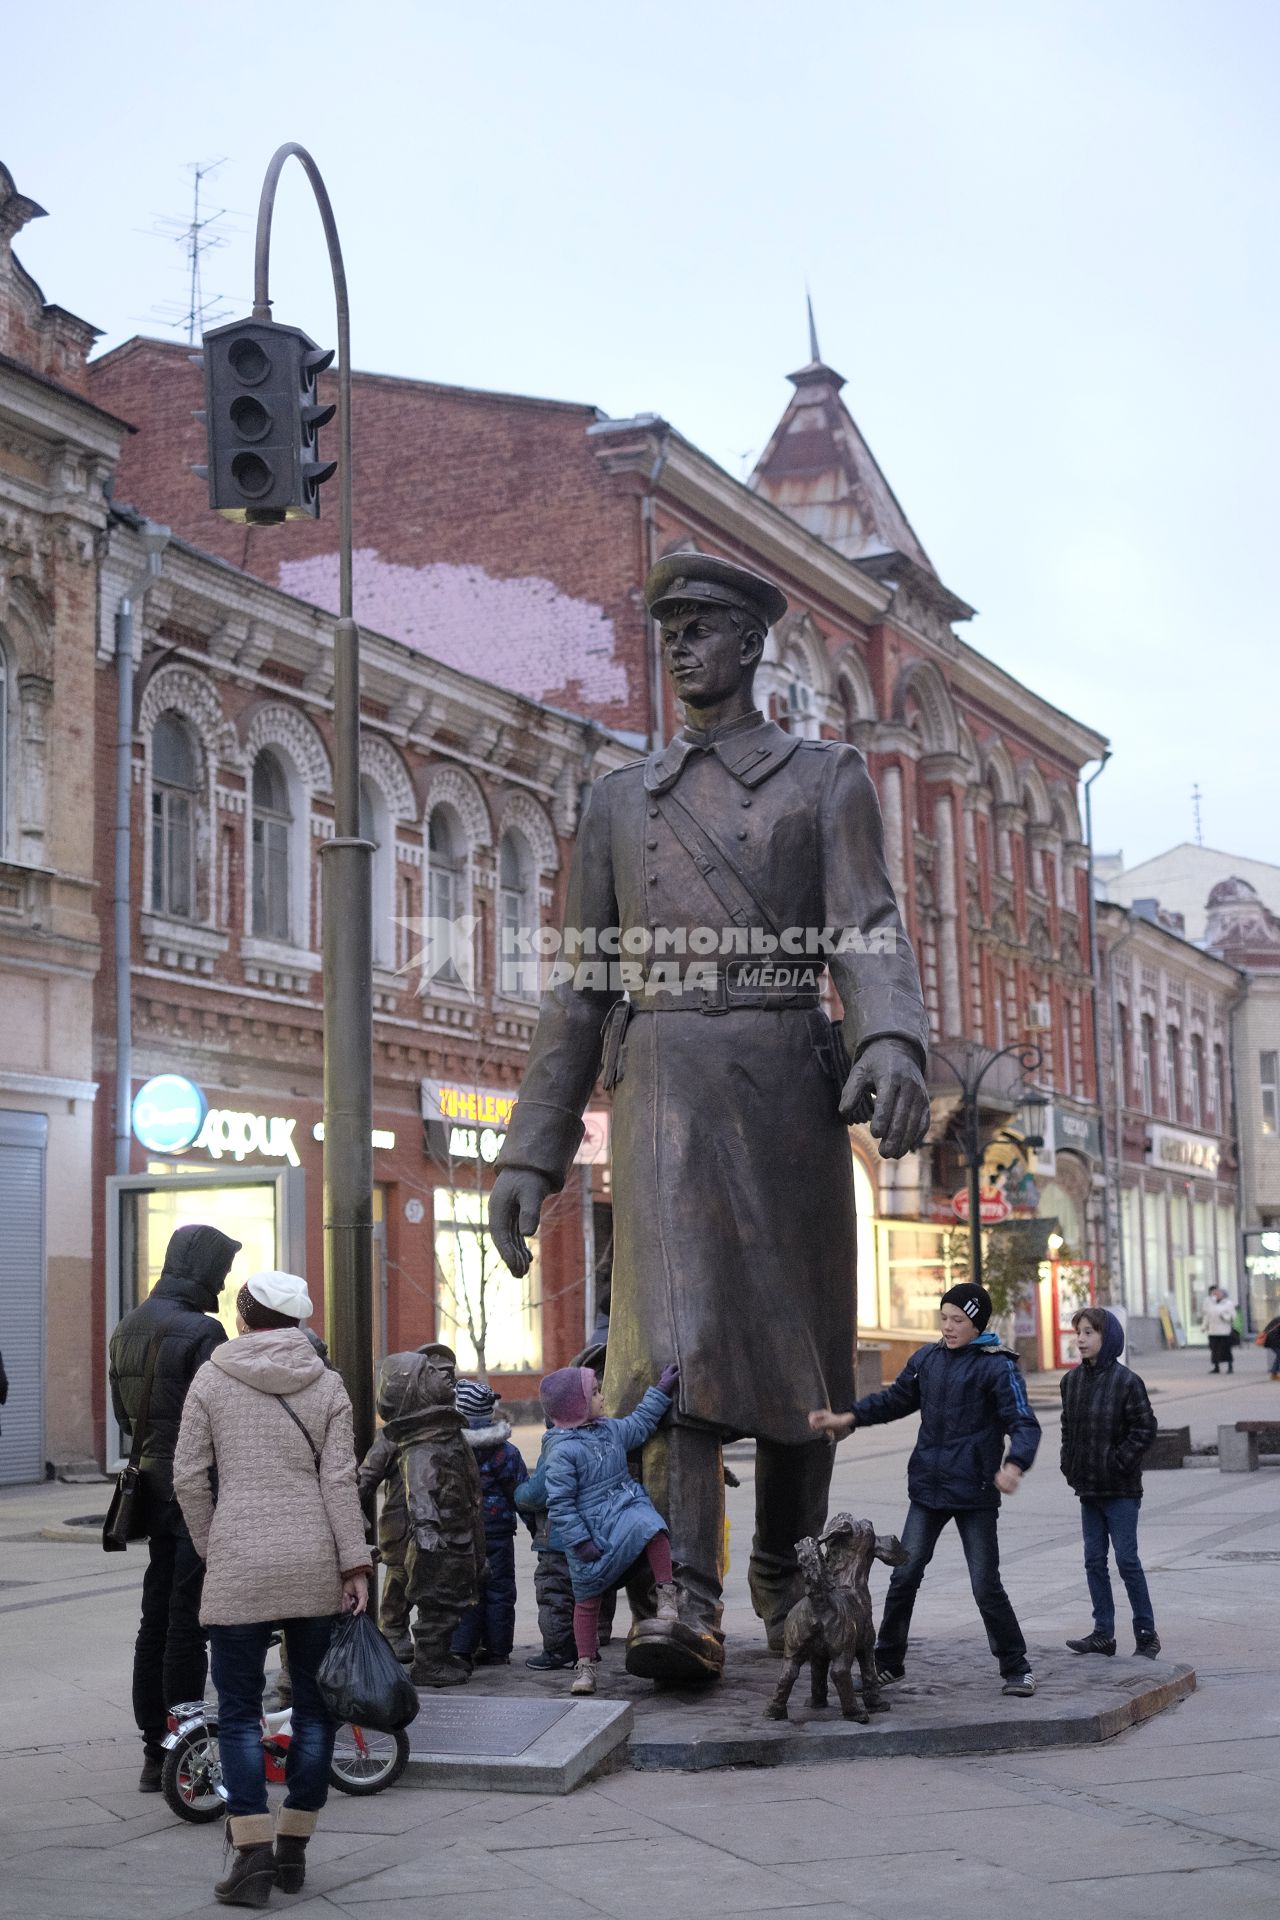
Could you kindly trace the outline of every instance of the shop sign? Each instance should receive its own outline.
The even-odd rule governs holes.
[[[160,1075],[146,1082],[134,1098],[132,1113],[133,1133],[148,1151],[166,1156],[182,1153],[193,1147],[218,1161],[227,1155],[242,1163],[251,1153],[286,1160],[292,1168],[300,1165],[293,1137],[297,1119],[208,1107],[203,1091],[194,1083],[178,1075]]]
[[[428,1149],[437,1158],[445,1161],[468,1160],[493,1164],[501,1150],[516,1098],[514,1091],[424,1078],[420,1083],[420,1099]]]
[[[1097,1159],[1101,1157],[1101,1140],[1099,1120],[1096,1116],[1078,1113],[1056,1106],[1053,1110],[1054,1138],[1056,1151],[1069,1150]]]
[[[1012,1210],[1008,1198],[1002,1190],[979,1193],[979,1213],[980,1223],[985,1226],[999,1224],[1008,1218]],[[967,1188],[962,1188],[952,1195],[952,1210],[957,1220],[965,1223],[969,1217],[969,1194]]]
[[[251,1153],[285,1160],[295,1169],[300,1163],[294,1141],[296,1119],[228,1110],[210,1109],[195,1145],[207,1151],[215,1161],[228,1154],[240,1163]]]
[[[206,1121],[207,1105],[203,1092],[196,1084],[178,1074],[164,1074],[148,1080],[138,1091],[132,1105],[132,1125],[135,1136],[149,1152],[165,1155],[184,1152],[197,1140]]]
[[[1217,1141],[1207,1136],[1169,1128],[1153,1127],[1147,1157],[1148,1165],[1176,1173],[1190,1173],[1209,1178],[1217,1177],[1220,1158],[1220,1148]]]

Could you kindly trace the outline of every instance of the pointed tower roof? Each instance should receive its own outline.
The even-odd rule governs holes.
[[[807,296],[810,360],[789,377],[795,392],[747,484],[851,560],[862,561],[898,553],[936,578],[935,569],[840,395],[846,381],[821,358],[811,299]]]

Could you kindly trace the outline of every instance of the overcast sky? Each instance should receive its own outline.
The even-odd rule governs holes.
[[[824,357],[847,376],[846,398],[941,575],[980,612],[967,637],[1037,691],[1111,737],[1115,756],[1095,789],[1097,844],[1139,860],[1193,834],[1191,785],[1202,787],[1205,844],[1278,862],[1276,548],[1280,7],[1271,0],[787,0],[401,4],[215,5],[72,2],[50,20],[32,6],[10,11],[0,158],[50,215],[23,233],[17,250],[47,296],[104,328],[104,345],[163,327],[155,309],[186,304],[181,249],[157,234],[157,216],[189,212],[191,162],[226,158],[207,190],[227,244],[205,258],[204,285],[233,315],[251,304],[253,216],[264,162],[285,138],[308,144],[326,176],[342,235],[353,302],[353,358],[364,368],[662,414],[737,475],[762,446],[789,394],[784,375],[807,359],[803,289],[811,285]],[[273,252],[275,315],[333,339],[321,235],[300,172],[281,189]]]

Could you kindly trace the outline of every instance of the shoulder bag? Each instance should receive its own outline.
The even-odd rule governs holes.
[[[155,1369],[163,1332],[157,1332],[150,1342],[146,1359],[137,1417],[133,1424],[132,1441],[128,1463],[119,1473],[102,1529],[102,1549],[107,1552],[125,1551],[130,1541],[144,1536],[139,1498],[141,1487],[140,1461],[146,1437]]]

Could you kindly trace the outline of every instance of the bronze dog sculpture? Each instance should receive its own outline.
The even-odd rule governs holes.
[[[856,1521],[844,1512],[835,1516],[819,1539],[806,1538],[795,1545],[807,1594],[792,1607],[785,1623],[782,1673],[765,1716],[779,1720],[788,1718],[788,1701],[803,1664],[810,1665],[810,1704],[817,1709],[828,1705],[828,1674],[834,1683],[844,1718],[866,1724],[871,1713],[890,1710],[882,1698],[874,1658],[875,1634],[869,1590],[869,1575],[872,1559],[899,1566],[909,1557],[897,1535],[878,1536],[869,1520]],[[861,1673],[861,1706],[850,1673],[856,1658]]]

